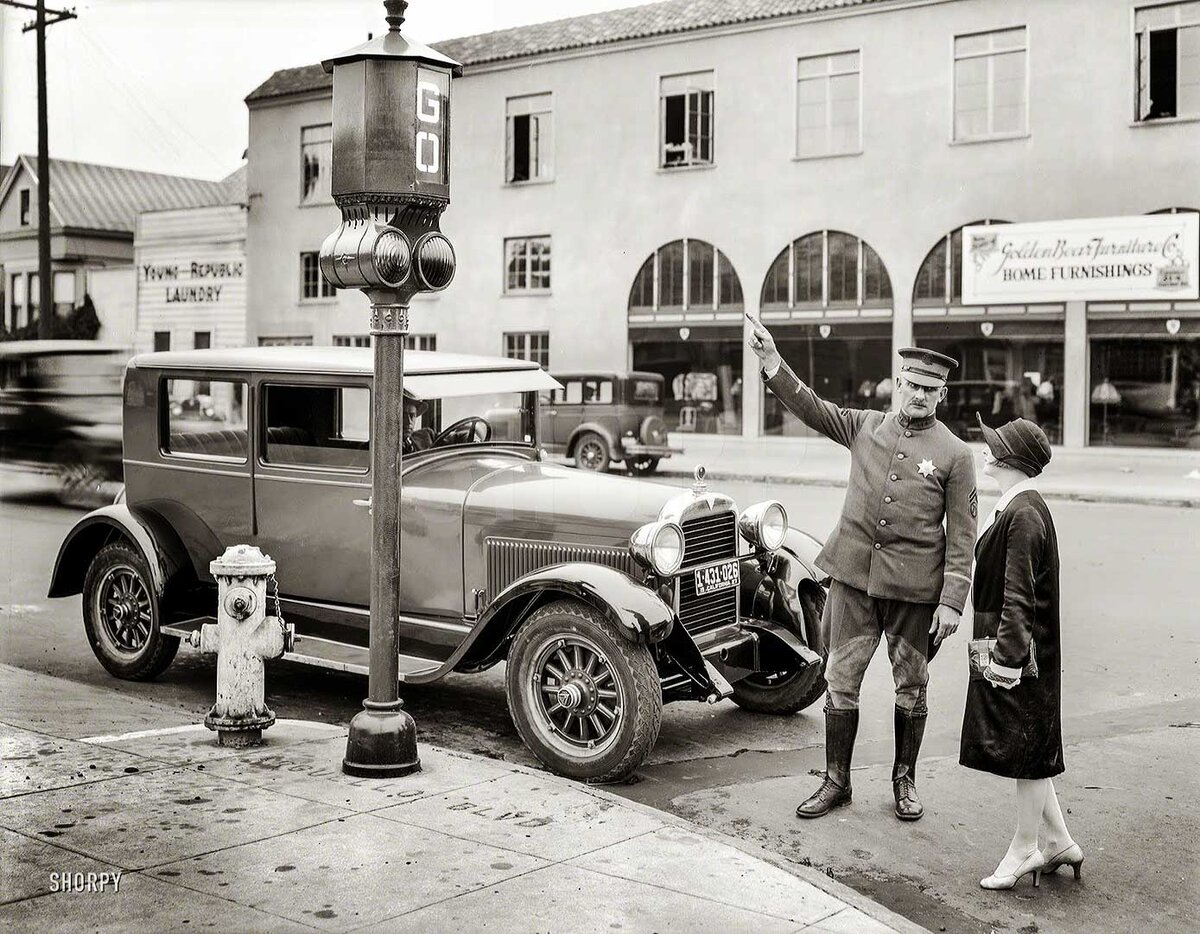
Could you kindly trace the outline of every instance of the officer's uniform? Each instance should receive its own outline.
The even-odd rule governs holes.
[[[886,636],[896,689],[897,764],[893,780],[911,779],[926,714],[927,661],[936,650],[929,633],[935,608],[940,603],[962,612],[970,586],[977,508],[973,455],[969,447],[932,416],[914,420],[897,413],[840,408],[819,397],[784,364],[765,381],[784,406],[808,426],[851,450],[851,471],[841,519],[817,558],[817,565],[833,578],[823,620],[828,644],[827,752],[845,752],[845,799],[849,799],[849,757],[856,729],[860,685],[882,634]],[[902,375],[924,385],[943,385],[955,361],[939,354],[910,348],[902,351]],[[831,750],[829,712],[844,713],[842,726],[853,727],[844,750]],[[902,790],[916,800],[915,787],[897,790],[898,816]]]

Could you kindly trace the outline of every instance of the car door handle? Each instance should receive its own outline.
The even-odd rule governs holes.
[[[557,410],[550,409],[548,412],[549,415],[558,415]]]
[[[366,499],[356,499],[352,500],[352,504],[358,507],[364,507],[368,509],[370,515],[371,513],[372,500],[368,498]]]

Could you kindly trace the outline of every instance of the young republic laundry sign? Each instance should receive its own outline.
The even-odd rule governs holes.
[[[1180,213],[965,227],[962,232],[962,298],[964,305],[1076,301],[1193,300],[1200,298],[1200,214]]]

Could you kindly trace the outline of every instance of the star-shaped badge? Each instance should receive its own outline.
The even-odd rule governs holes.
[[[924,477],[929,477],[933,475],[937,469],[932,460],[927,458],[919,463],[918,468],[919,473]]]

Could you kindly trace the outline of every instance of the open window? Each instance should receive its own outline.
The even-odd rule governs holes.
[[[348,470],[365,473],[369,467],[370,390],[363,386],[302,385],[268,384],[263,391],[263,461],[268,464]]]
[[[661,138],[660,167],[672,168],[713,163],[714,112],[714,80],[712,71],[663,77],[660,84]]]
[[[1136,120],[1145,121],[1200,115],[1200,1],[1159,5],[1138,9],[1135,14],[1136,88]]]

